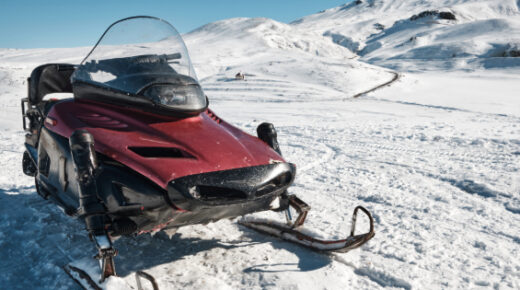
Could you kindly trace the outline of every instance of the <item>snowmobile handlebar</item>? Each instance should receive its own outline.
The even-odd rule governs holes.
[[[139,55],[127,57],[114,58],[95,61],[92,61],[89,63],[84,64],[84,66],[88,66],[88,70],[94,72],[101,71],[105,71],[109,72],[113,71],[116,72],[123,67],[128,67],[129,65],[166,62],[173,60],[181,59],[182,57],[181,53],[174,53],[170,54],[151,54]]]
[[[173,60],[180,59],[182,57],[181,53],[174,53],[172,54],[166,54],[162,55],[167,59],[165,60]]]

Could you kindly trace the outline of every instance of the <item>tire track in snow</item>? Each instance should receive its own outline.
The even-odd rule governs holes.
[[[428,172],[411,165],[395,163],[396,162],[389,162],[373,160],[362,160],[365,162],[372,162],[386,164],[392,166],[396,166],[413,170],[413,172],[417,173],[425,177],[433,179],[450,185],[467,194],[479,196],[486,199],[490,199],[502,205],[508,211],[514,214],[520,214],[520,200],[509,194],[500,192],[489,188],[488,186],[470,179],[458,179]]]
[[[335,261],[349,267],[353,269],[355,274],[359,276],[367,277],[367,278],[383,287],[387,287],[402,288],[408,290],[412,289],[411,284],[406,281],[402,279],[376,269],[372,267],[357,267],[353,264],[337,254],[330,254],[331,258]]]
[[[518,121],[520,118],[516,116],[499,113],[498,114],[494,113],[487,113],[475,111],[470,110],[461,108],[445,106],[434,105],[430,104],[424,104],[413,102],[404,101],[392,100],[381,98],[373,98],[376,100],[381,102],[385,102],[403,105],[413,106],[425,108],[430,109],[434,109],[446,111],[451,112],[455,111],[458,112],[473,114],[478,114],[486,116],[504,118],[509,118]]]
[[[368,278],[383,287],[403,288],[404,289],[409,290],[412,288],[411,284],[402,279],[392,276],[384,272],[366,267],[362,267],[364,268],[359,268],[354,271],[357,275],[364,276]]]
[[[510,158],[511,154],[507,153],[489,153],[477,152],[477,153],[466,150],[460,153],[454,152],[453,148],[437,148],[434,153],[438,157],[447,157],[451,160],[454,160],[466,163],[485,162],[491,162],[502,161]],[[431,155],[432,151],[430,150],[400,146],[385,144],[381,144],[382,142],[375,141],[369,142],[354,140],[345,140],[353,147],[365,149],[369,148],[373,151],[383,151],[404,153],[418,155]]]

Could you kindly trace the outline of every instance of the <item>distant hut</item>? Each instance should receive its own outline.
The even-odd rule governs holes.
[[[245,80],[245,74],[241,72],[239,72],[235,75],[235,79],[238,80]]]

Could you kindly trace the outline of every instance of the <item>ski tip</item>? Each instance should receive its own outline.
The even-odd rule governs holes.
[[[71,265],[67,265],[63,267],[64,271],[80,286],[84,289],[89,290],[102,290],[103,288],[98,285],[90,276],[88,273],[81,269]]]

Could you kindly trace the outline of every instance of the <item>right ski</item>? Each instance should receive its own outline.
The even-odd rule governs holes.
[[[157,282],[153,276],[143,271],[139,271],[135,272],[136,286],[130,285],[122,278],[114,275],[102,281],[99,280],[100,274],[100,270],[98,266],[90,262],[92,261],[87,261],[83,262],[75,262],[74,265],[70,264],[63,267],[64,271],[81,287],[86,290],[101,290],[105,289],[109,286],[119,289],[138,289],[136,290],[149,289],[158,290],[159,288]],[[149,286],[142,288],[146,285],[144,281],[148,281]]]

